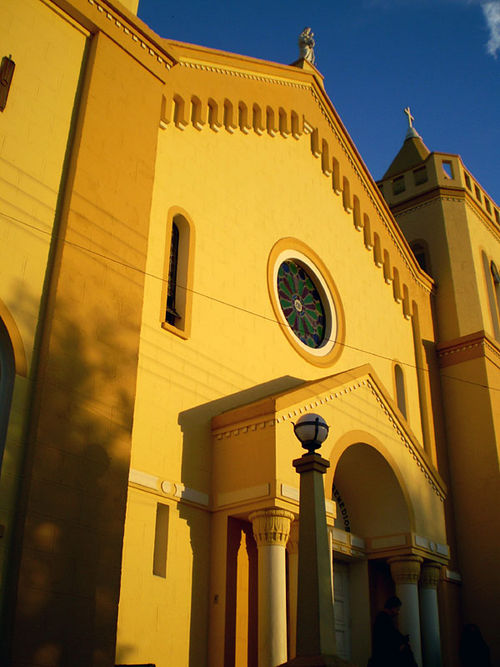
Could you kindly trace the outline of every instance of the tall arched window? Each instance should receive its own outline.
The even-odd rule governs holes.
[[[399,364],[394,364],[394,378],[395,386],[396,402],[399,409],[405,418],[407,418],[407,412],[406,397],[404,377],[403,370]]]
[[[167,240],[165,254],[165,280],[164,297],[162,301],[162,327],[184,338],[189,336],[192,293],[192,275],[194,244],[194,231],[193,226],[185,213],[176,208],[172,210],[169,217],[171,223],[167,228]]]
[[[483,250],[481,256],[485,278],[485,284],[494,335],[497,341],[500,341],[500,273],[494,261],[491,260]]]
[[[0,466],[2,461],[8,424],[14,383],[15,371],[15,364],[12,344],[6,328],[2,320],[0,318]]]
[[[423,241],[413,241],[409,244],[412,250],[418,263],[422,269],[422,270],[431,275],[431,269],[429,256],[429,252],[427,244]]]
[[[497,306],[500,312],[500,273],[495,263],[491,260],[490,268],[492,276],[494,287],[495,295],[497,303]]]
[[[174,326],[176,325],[176,321],[180,319],[181,315],[177,311],[175,306],[177,293],[178,256],[179,254],[179,229],[176,223],[172,222],[172,228],[168,278],[167,289],[166,322]]]

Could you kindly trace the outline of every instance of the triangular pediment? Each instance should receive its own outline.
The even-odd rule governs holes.
[[[302,415],[311,412],[321,412],[328,408],[348,404],[352,411],[357,410],[364,422],[368,413],[396,439],[405,450],[404,455],[411,457],[414,463],[422,472],[437,494],[443,499],[446,495],[446,486],[425,451],[371,365],[366,364],[349,370],[304,383],[289,390],[271,395],[256,401],[220,414],[212,419],[212,431],[215,438],[233,437],[257,429],[276,428],[286,422],[292,423]],[[363,392],[363,402],[358,403],[361,392]]]

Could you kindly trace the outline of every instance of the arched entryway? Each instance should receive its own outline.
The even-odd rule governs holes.
[[[412,530],[412,511],[404,491],[395,471],[380,448],[362,441],[345,447],[338,458],[333,471],[332,498],[337,504],[337,515],[333,532],[334,586],[337,650],[340,656],[357,664],[366,664],[370,651],[370,630],[374,615],[383,605],[385,599],[396,592],[387,557],[387,551],[402,545]],[[381,547],[381,556],[371,553]]]

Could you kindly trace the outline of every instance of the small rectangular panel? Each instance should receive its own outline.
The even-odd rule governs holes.
[[[153,559],[153,574],[166,579],[167,548],[168,540],[168,529],[169,507],[161,503],[157,503],[156,512],[155,533]]]

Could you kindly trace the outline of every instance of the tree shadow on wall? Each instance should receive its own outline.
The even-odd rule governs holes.
[[[184,486],[210,495],[211,485],[212,449],[211,444],[211,421],[213,417],[224,412],[288,390],[301,385],[305,380],[291,376],[283,376],[180,413],[178,422],[181,427],[183,435],[181,481]],[[179,504],[179,516],[189,525],[192,556],[191,604],[190,624],[189,661],[190,667],[196,667],[204,662],[209,648],[199,639],[208,636],[208,622],[211,602],[209,600],[210,558],[210,513],[206,510],[181,502]],[[226,657],[225,663],[228,667],[232,663]]]
[[[139,334],[122,320],[118,329],[114,315],[98,305],[87,308],[84,327],[74,304],[59,300],[49,314],[51,324],[49,353],[41,363],[29,417],[27,446],[18,505],[18,530],[13,543],[11,578],[19,583],[10,590],[11,613],[14,623],[12,639],[12,665],[39,664],[84,667],[113,664],[120,580],[121,559],[128,478],[137,357],[130,353],[129,338]],[[29,319],[38,314],[38,301],[21,292],[18,297],[26,302],[25,316]]]

